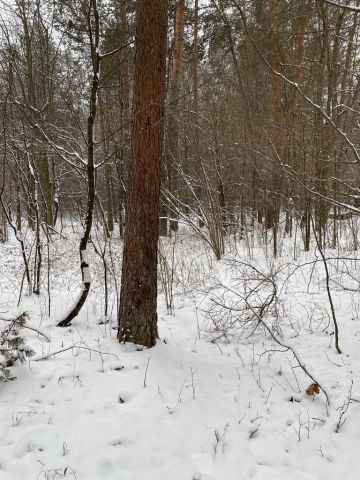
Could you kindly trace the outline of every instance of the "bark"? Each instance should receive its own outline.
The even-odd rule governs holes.
[[[198,114],[199,106],[198,83],[199,44],[199,0],[195,0],[194,9],[194,35],[193,40],[192,63],[192,83],[193,91],[192,106],[194,114],[192,120],[194,144],[195,146],[195,163],[194,168],[196,183],[194,190],[195,191],[196,201],[199,202],[202,197],[201,178],[201,160],[199,148],[199,133]],[[199,228],[204,227],[204,221],[201,210],[201,206],[198,205],[198,219]]]
[[[107,235],[108,236],[112,233],[114,229],[113,194],[111,168],[111,166],[108,161],[105,164],[105,180],[106,202],[106,218],[105,223]],[[105,112],[106,106],[101,96],[102,95],[98,95],[99,103],[99,117],[100,131],[103,150],[104,158],[105,162],[109,154],[109,146],[108,133],[110,130],[108,127],[108,123]]]
[[[170,89],[170,104],[168,110],[167,161],[169,180],[169,187],[172,195],[175,196],[178,188],[178,177],[179,175],[177,167],[179,163],[179,98],[181,77],[183,66],[184,44],[184,26],[185,0],[179,0],[177,4],[175,21],[174,44],[174,49],[172,69],[172,75]],[[172,231],[178,231],[178,220],[174,218],[174,213],[171,213],[170,227]]]
[[[166,45],[167,29],[167,0],[138,0],[137,5],[135,42],[136,46],[135,61],[134,90],[132,121],[132,155],[129,176],[128,197],[122,271],[122,279],[119,314],[119,341],[131,342],[149,347],[155,345],[157,336],[157,247],[159,227],[160,176],[163,139],[163,124],[165,93]]]
[[[50,178],[49,159],[45,148],[41,149],[41,147],[38,153],[39,157],[38,166],[40,185],[40,189],[42,197],[42,216],[45,221],[47,225],[54,226],[53,205],[53,190]]]
[[[120,49],[120,79],[121,91],[120,93],[122,101],[123,117],[124,123],[129,121],[130,93],[129,88],[129,54],[127,45],[128,41],[128,34],[126,12],[126,0],[120,0],[120,45],[125,46]]]
[[[195,112],[197,112],[199,103],[198,98],[198,67],[199,45],[199,9],[198,0],[195,0],[194,11],[195,18],[194,19],[194,33],[193,48],[192,57],[193,79],[193,107]],[[198,135],[197,127],[194,132],[196,139]]]
[[[126,192],[124,187],[126,174],[128,170],[129,156],[129,151],[127,146],[130,142],[129,126],[130,120],[129,116],[130,108],[129,62],[129,48],[126,46],[129,40],[128,35],[126,8],[126,0],[120,0],[119,7],[120,29],[120,45],[125,46],[119,50],[120,73],[119,84],[120,108],[120,123],[122,127],[120,134],[120,140],[119,153],[117,157],[117,163],[116,168],[118,176],[118,182],[117,195],[118,203],[117,207],[120,237],[123,238],[124,215],[123,215],[126,202]]]
[[[36,5],[36,20],[31,24],[28,17],[29,13],[27,10],[28,6],[24,0],[19,0],[16,2],[23,29],[26,64],[26,86],[24,89],[27,102],[30,107],[30,113],[34,123],[38,123],[41,117],[39,113],[40,109],[44,111],[51,110],[51,106],[53,94],[51,80],[49,80],[49,85],[43,84],[39,78],[43,78],[36,74],[36,63],[40,61],[44,62],[44,59],[37,58],[35,50],[35,45],[37,41],[47,46],[49,41],[48,33],[44,27],[38,27],[41,23],[41,18],[39,10],[39,4]],[[34,191],[34,195],[41,195],[42,201],[39,207],[43,221],[48,225],[53,225],[53,190],[50,176],[49,161],[47,151],[41,144],[41,138],[37,138],[38,144],[32,149],[34,157],[36,160],[36,169],[38,173],[39,184],[35,187],[38,191]],[[51,60],[47,55],[46,62],[40,66],[43,71],[43,76],[50,79],[51,73],[48,71]],[[31,201],[38,202],[35,198]],[[49,104],[47,108],[43,106]],[[36,29],[34,23],[38,26]]]
[[[273,135],[273,143],[275,151],[273,153],[273,166],[271,186],[273,190],[273,194],[270,202],[268,202],[266,209],[266,227],[273,229],[273,253],[275,258],[277,255],[277,234],[279,218],[279,207],[278,200],[275,196],[280,187],[281,182],[279,178],[279,172],[277,168],[278,158],[279,154],[281,157],[282,143],[282,118],[281,95],[281,79],[278,75],[273,75],[272,80],[272,119],[275,129]],[[279,39],[279,9],[278,0],[269,0],[270,15],[272,32],[272,67],[277,72],[281,71]]]
[[[89,115],[87,121],[87,182],[88,186],[87,207],[84,232],[80,242],[79,251],[80,249],[80,264],[82,279],[82,291],[76,303],[72,309],[63,320],[58,323],[58,326],[64,327],[69,325],[74,318],[78,315],[87,298],[90,289],[91,283],[87,250],[92,225],[95,196],[95,176],[94,153],[94,126],[97,110],[97,94],[99,86],[99,81],[100,59],[98,52],[99,40],[99,18],[96,0],[93,0],[94,28],[96,32],[92,33],[90,13],[87,20],[90,40],[93,69],[93,77],[90,95]]]

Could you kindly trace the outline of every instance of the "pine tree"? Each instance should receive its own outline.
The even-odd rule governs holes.
[[[157,247],[159,231],[159,212],[160,178],[163,138],[163,118],[164,114],[167,37],[167,0],[139,0],[137,5],[135,43],[136,47],[132,120],[132,156],[129,174],[128,201],[126,216],[122,273],[122,280],[119,315],[119,340],[131,342],[149,347],[155,345],[157,334]]]

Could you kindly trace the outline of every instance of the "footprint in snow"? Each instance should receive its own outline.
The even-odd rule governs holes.
[[[118,401],[121,405],[122,404],[129,402],[130,398],[131,398],[129,393],[125,391],[121,392],[120,392],[118,396]]]
[[[120,438],[109,442],[109,445],[116,447],[119,446],[125,446],[131,443],[130,442],[127,438]]]

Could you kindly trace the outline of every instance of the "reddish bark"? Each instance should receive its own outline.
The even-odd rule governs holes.
[[[125,232],[119,317],[119,341],[126,341],[150,347],[156,343],[157,333],[157,248],[159,225],[160,176],[163,138],[163,123],[165,96],[165,77],[167,42],[167,0],[138,0],[137,5],[135,42],[136,46],[133,107],[132,116],[132,155],[129,175],[128,198]]]

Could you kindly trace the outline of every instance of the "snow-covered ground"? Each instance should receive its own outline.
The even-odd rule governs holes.
[[[290,241],[283,247],[282,256],[275,264],[266,263],[263,248],[251,250],[253,260],[249,259],[249,250],[238,243],[236,253],[217,263],[202,244],[190,236],[178,236],[173,260],[171,241],[163,250],[170,263],[175,262],[177,275],[174,279],[175,315],[168,315],[163,295],[159,296],[159,340],[157,346],[149,350],[118,344],[116,337],[116,300],[111,296],[108,322],[104,322],[104,294],[101,281],[102,261],[92,252],[94,283],[90,298],[71,328],[61,329],[54,326],[76,296],[79,281],[76,237],[69,232],[68,239],[54,238],[51,247],[51,316],[48,311],[46,255],[44,259],[44,291],[40,297],[23,295],[18,307],[19,286],[23,272],[19,248],[14,240],[0,247],[0,317],[11,318],[26,310],[30,316],[29,325],[40,329],[51,341],[31,330],[24,330],[23,334],[36,353],[30,361],[11,368],[16,380],[0,384],[0,480],[70,479],[87,480],[321,480],[358,480],[360,443],[360,329],[357,261],[330,261],[332,276],[331,289],[339,323],[341,354],[336,353],[330,310],[324,280],[324,268],[321,262],[313,263],[314,251],[293,260],[294,249]],[[214,300],[219,303],[225,286],[230,286],[236,296],[245,285],[239,279],[244,272],[242,264],[234,264],[234,258],[256,266],[263,272],[273,272],[278,283],[277,306],[265,319],[276,334],[283,333],[283,340],[294,346],[306,367],[328,393],[331,405],[327,408],[323,391],[314,398],[304,393],[311,381],[299,366],[291,351],[285,351],[260,325],[252,335],[252,324],[245,327],[236,323],[226,332],[215,329],[210,313]],[[108,260],[114,276],[109,279],[111,289],[120,271],[120,246],[115,242]],[[328,250],[327,256],[356,257],[356,253]]]

